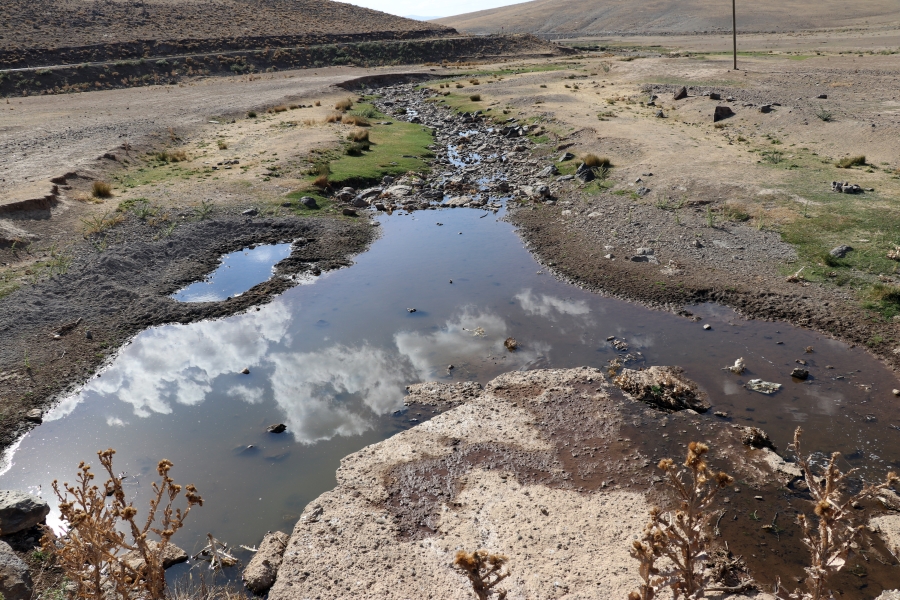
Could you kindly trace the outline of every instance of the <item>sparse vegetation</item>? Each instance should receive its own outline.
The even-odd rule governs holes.
[[[83,235],[86,237],[102,232],[124,221],[126,215],[119,213],[106,213],[102,215],[96,215],[82,219],[83,229]]]
[[[220,150],[224,150],[228,149],[228,145],[226,141],[222,139],[218,139],[220,140],[217,140],[217,145]]]
[[[836,162],[836,167],[846,169],[851,168],[855,166],[866,166],[866,158],[863,154],[858,156],[845,157],[841,159]]]
[[[257,115],[256,111],[254,111],[250,110],[252,111],[248,111],[247,116],[248,118],[253,119],[257,118],[258,115]]]
[[[353,101],[350,99],[344,99],[337,102],[334,106],[335,110],[339,111],[344,112],[348,111],[353,105]]]
[[[456,553],[453,565],[468,577],[478,600],[487,600],[492,597],[498,600],[504,600],[507,595],[506,591],[495,587],[510,575],[506,567],[507,558],[502,555],[491,553],[486,550],[478,550],[474,552],[468,552],[461,550]]]
[[[345,124],[352,125],[359,127],[368,127],[372,124],[364,117],[356,115],[348,115],[346,114],[341,117],[341,122]]]
[[[833,120],[833,114],[824,108],[820,108],[816,113],[817,117],[824,122],[829,122]]]
[[[606,157],[599,157],[594,154],[587,154],[582,157],[582,161],[588,166],[594,168],[604,168],[608,169],[612,167],[612,164],[610,159]]]
[[[99,460],[108,478],[101,487],[93,483],[95,476],[89,465],[80,462],[76,485],[63,484],[61,491],[57,481],[53,481],[53,489],[58,499],[62,518],[67,523],[68,531],[60,537],[51,528],[45,527],[41,543],[43,552],[53,556],[75,588],[74,594],[76,598],[102,600],[113,590],[116,597],[125,599],[140,597],[160,600],[167,596],[163,560],[172,536],[182,527],[193,506],[202,506],[203,501],[192,484],[182,488],[168,475],[173,463],[166,460],[160,461],[156,470],[162,480],[153,483],[153,496],[142,526],[138,524],[138,511],[127,498],[123,486],[124,475],[115,475],[112,462],[115,450],[98,451]],[[172,507],[183,491],[186,504],[185,509]],[[150,539],[151,533],[159,537],[158,541]]]
[[[109,183],[98,180],[92,183],[91,193],[93,197],[104,199],[113,197],[112,187]]]
[[[351,131],[348,135],[348,139],[353,142],[369,142],[369,131],[365,129],[358,128]]]

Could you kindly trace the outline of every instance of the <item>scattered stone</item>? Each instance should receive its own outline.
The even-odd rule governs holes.
[[[636,400],[650,404],[666,410],[678,411],[688,409],[703,413],[709,410],[710,405],[705,393],[700,390],[698,386],[683,375],[683,371],[680,367],[658,366],[652,366],[644,370],[623,369],[620,374],[612,379],[613,383]]]
[[[759,112],[762,113],[766,114],[772,112],[772,106],[770,105],[763,105],[759,107]]]
[[[791,377],[802,380],[806,380],[809,376],[809,371],[805,369],[798,367],[793,369],[791,373]]]
[[[268,433],[279,434],[285,432],[287,428],[285,424],[280,423],[279,424],[275,424],[268,426],[266,430]]]
[[[559,171],[555,165],[549,165],[540,171],[537,176],[541,178],[545,178],[554,176],[559,174]]]
[[[714,111],[713,119],[714,123],[732,117],[735,113],[730,107],[726,106],[717,106]]]
[[[255,216],[258,214],[258,210],[254,208],[243,210],[241,214],[244,216]]]
[[[766,382],[760,379],[754,379],[749,381],[745,385],[745,387],[751,390],[768,395],[772,395],[781,389],[782,385],[777,383]]]
[[[892,392],[894,396],[900,396],[900,389],[893,389]]]
[[[571,160],[575,158],[575,155],[569,152],[565,152],[558,158],[558,162],[565,162]]]
[[[40,424],[42,421],[42,411],[39,409],[32,409],[26,413],[25,419],[28,421]]]
[[[299,204],[307,208],[312,209],[318,209],[319,207],[315,199],[308,196],[300,197]]]
[[[696,248],[702,248],[704,247],[702,243],[698,239],[694,239],[691,243],[692,246]]]
[[[407,308],[408,313],[413,313],[417,312],[417,309],[415,308]]]
[[[167,569],[171,566],[188,561],[188,554],[183,550],[170,542],[165,545],[163,552],[163,568]],[[131,551],[123,557],[124,561],[135,570],[140,571],[144,569],[146,563],[139,551]],[[152,551],[156,551],[159,542],[151,540],[147,542]]]
[[[757,449],[768,448],[775,452],[777,449],[765,431],[756,427],[738,426],[741,432],[741,440],[744,444]]]
[[[721,411],[717,411],[713,413],[715,414],[713,415],[717,416],[721,418],[729,418],[729,414],[727,412]]]
[[[855,194],[862,193],[862,188],[857,184],[851,184],[850,182],[846,182],[832,181],[832,190],[838,193]]]
[[[28,568],[24,561],[20,558],[6,542],[0,541],[0,593],[5,600],[32,600],[32,582]]]
[[[282,207],[289,208],[293,206],[293,203],[290,201],[286,201],[281,204]]]
[[[745,368],[745,364],[742,356],[735,361],[734,365],[724,367],[723,370],[728,370],[735,374],[739,375],[743,374]]]
[[[707,324],[704,324],[703,327],[704,330],[712,330],[711,325]]]
[[[643,197],[649,194],[651,191],[650,189],[643,186],[641,186],[635,192],[638,196]]]
[[[353,217],[357,217],[358,215],[357,211],[355,209],[351,208],[343,208],[342,211],[342,215],[347,216]]]
[[[510,337],[504,341],[504,346],[510,351],[514,351],[518,348],[517,342],[514,338]]]
[[[714,92],[710,92],[709,95],[709,99],[714,100],[721,100],[721,95],[718,93]]]
[[[681,88],[674,93],[673,98],[675,100],[680,100],[688,97],[687,87],[682,86]]]
[[[577,169],[575,175],[575,177],[584,183],[587,183],[594,180],[596,177],[593,169],[584,163],[581,163]]]
[[[290,538],[288,534],[279,531],[267,533],[260,544],[257,551],[242,574],[243,581],[253,593],[261,595],[268,591],[274,584],[278,570],[281,565],[286,547]]]
[[[50,511],[49,505],[42,499],[27,493],[16,490],[0,490],[0,535],[9,535],[32,527],[43,522]]]
[[[636,255],[643,256],[647,256],[654,255],[655,252],[653,248],[645,247],[640,247],[636,249]]]
[[[249,368],[244,368],[241,372],[241,374],[246,375],[250,374],[250,372]]]
[[[854,249],[850,246],[846,245],[842,245],[833,249],[829,252],[830,256],[837,258],[844,258],[848,252],[852,251]]]
[[[827,99],[828,97],[828,95],[826,94],[821,94],[817,96],[817,99]]]
[[[656,111],[656,118],[665,118],[665,114],[663,110],[661,109]]]

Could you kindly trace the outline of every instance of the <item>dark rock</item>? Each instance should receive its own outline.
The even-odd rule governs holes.
[[[49,505],[43,500],[37,497],[18,490],[0,490],[0,535],[7,535],[30,528],[42,522],[50,511]]]
[[[596,178],[593,169],[584,163],[581,163],[577,169],[575,175],[576,178],[585,183],[592,181]]]
[[[714,122],[718,122],[725,119],[732,117],[735,113],[730,107],[726,106],[717,106],[714,111]]]
[[[821,94],[817,96],[817,99],[827,99],[828,97],[828,95],[826,94]]]
[[[665,118],[665,114],[663,110],[662,111],[661,109],[656,112],[656,118]]]
[[[32,600],[32,580],[27,566],[6,542],[0,541],[0,593],[5,600]]]
[[[357,217],[358,215],[357,211],[351,208],[343,208],[341,213],[345,216]]]
[[[285,424],[274,424],[267,427],[266,431],[270,433],[279,434],[285,432],[287,428]]]
[[[551,196],[551,192],[550,188],[546,185],[540,185],[535,188],[535,191],[538,196],[546,198]]]
[[[644,370],[623,369],[619,375],[612,379],[613,383],[636,400],[650,404],[669,411],[677,411],[689,409],[702,413],[708,411],[710,406],[706,395],[695,383],[684,377],[681,367],[652,366]]]
[[[293,206],[293,203],[290,201],[285,201],[287,202],[283,202],[281,206],[287,208],[289,208]]]
[[[34,409],[27,412],[25,418],[28,421],[40,424],[42,421],[42,411],[39,409]]]
[[[721,100],[721,95],[718,93],[714,92],[710,92],[709,97],[712,100]]]
[[[264,537],[257,551],[242,574],[242,578],[249,589],[256,594],[263,594],[269,590],[275,582],[278,570],[281,565],[284,553],[290,538],[285,532],[269,532]]]
[[[571,160],[575,158],[574,154],[568,152],[564,152],[558,159],[558,162],[565,162]]]
[[[809,376],[809,371],[805,369],[798,367],[793,369],[791,373],[791,377],[802,380],[806,380]]]
[[[549,165],[540,171],[537,176],[543,178],[551,177],[559,174],[559,170],[557,169],[555,165]]]
[[[254,208],[243,210],[241,214],[245,216],[256,216],[258,213],[257,209]]]
[[[778,451],[766,432],[759,428],[753,427],[738,426],[741,431],[741,439],[742,443],[748,446],[759,449],[764,448],[768,448],[774,451]]]
[[[241,372],[241,374],[248,375],[250,372],[249,368],[244,368]]]
[[[762,113],[769,113],[773,110],[771,105],[763,105],[759,107],[759,112]]]
[[[844,258],[848,252],[852,251],[854,249],[847,245],[842,245],[833,249],[829,252],[830,256],[837,258]]]
[[[680,100],[686,98],[687,98],[688,95],[687,88],[683,86],[679,90],[675,92],[673,96],[674,100]]]

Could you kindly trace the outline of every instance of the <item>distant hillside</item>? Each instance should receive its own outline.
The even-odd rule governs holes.
[[[0,49],[62,48],[129,43],[140,41],[255,39],[277,36],[331,39],[337,37],[409,38],[456,33],[442,26],[403,18],[349,4],[327,0],[1,0],[0,5]]]
[[[449,26],[465,33],[484,34],[498,31],[584,35],[617,33],[676,34],[731,30],[731,2],[724,0],[584,0],[577,2],[562,0],[534,0],[524,3],[439,19],[432,22]],[[738,0],[738,29],[745,32],[770,32],[827,28],[869,24],[882,25],[893,22],[900,23],[900,0],[757,0],[753,2]]]

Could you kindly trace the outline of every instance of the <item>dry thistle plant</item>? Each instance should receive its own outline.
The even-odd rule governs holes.
[[[507,593],[504,589],[493,589],[503,580],[511,574],[505,568],[507,557],[497,554],[490,553],[486,550],[478,550],[474,552],[466,552],[461,550],[457,552],[453,565],[467,575],[478,600],[487,600],[493,595],[499,600],[505,600]]]
[[[118,599],[145,598],[160,600],[166,597],[164,566],[167,545],[176,531],[182,527],[185,519],[193,506],[202,506],[202,500],[193,484],[184,488],[187,507],[173,509],[173,504],[183,489],[168,475],[173,463],[167,460],[160,461],[157,469],[162,481],[153,483],[153,495],[146,518],[141,526],[138,522],[137,509],[126,499],[122,484],[125,477],[114,475],[112,462],[115,450],[97,452],[101,464],[110,478],[100,487],[93,483],[95,476],[89,465],[81,461],[76,485],[64,483],[62,492],[55,480],[52,486],[60,502],[59,508],[70,529],[61,538],[47,527],[41,541],[43,550],[54,557],[76,587],[75,598],[103,600],[113,593]],[[126,534],[118,530],[120,525],[129,531],[130,541],[126,541]],[[149,532],[159,536],[158,542],[148,539]],[[161,517],[159,527],[154,527],[157,516]]]
[[[719,489],[732,484],[734,480],[724,472],[713,473],[703,457],[709,450],[704,443],[690,442],[684,470],[677,467],[672,459],[663,459],[658,466],[667,476],[667,483],[677,494],[680,499],[680,506],[674,512],[655,507],[650,512],[651,519],[645,528],[641,540],[634,540],[630,555],[640,562],[639,572],[642,582],[639,590],[629,593],[628,600],[652,600],[660,590],[670,586],[676,599],[682,596],[691,599],[700,597],[707,588],[708,582],[702,571],[702,563],[707,557],[709,538],[704,530],[712,514],[709,509]],[[667,558],[673,566],[665,572],[655,566],[658,558]]]
[[[798,427],[795,431],[792,447],[815,506],[814,512],[818,519],[818,526],[811,526],[808,518],[802,513],[797,516],[804,533],[803,542],[810,551],[812,565],[805,569],[808,575],[806,582],[807,592],[796,590],[792,593],[777,589],[776,597],[787,600],[818,600],[834,597],[827,586],[827,579],[843,567],[852,545],[865,527],[853,525],[853,505],[863,500],[871,498],[900,480],[895,472],[889,472],[884,483],[876,485],[867,485],[857,494],[843,498],[841,491],[844,481],[855,469],[842,473],[836,463],[841,453],[834,452],[820,475],[813,473],[810,462],[811,456],[804,458],[801,453],[802,428]]]

